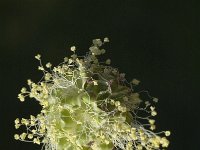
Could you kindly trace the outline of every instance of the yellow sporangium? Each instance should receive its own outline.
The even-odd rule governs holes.
[[[24,86],[18,96],[19,100],[22,102],[28,97],[35,99],[42,106],[41,111],[37,116],[31,115],[29,119],[22,118],[14,120],[16,130],[22,126],[26,126],[26,132],[19,134],[14,134],[14,139],[26,142],[31,142],[35,144],[41,145],[44,150],[112,150],[115,148],[125,150],[140,150],[144,149],[153,150],[158,150],[169,146],[169,142],[165,136],[169,136],[171,131],[164,131],[155,133],[151,130],[155,130],[155,120],[151,118],[157,115],[154,104],[158,99],[150,96],[146,91],[136,91],[134,88],[141,82],[135,78],[129,83],[125,78],[125,73],[121,73],[117,68],[110,66],[111,60],[107,59],[100,61],[98,57],[106,52],[103,46],[110,41],[106,36],[103,41],[99,39],[92,40],[92,44],[85,56],[78,56],[76,53],[76,47],[72,46],[68,52],[72,54],[68,57],[64,57],[64,61],[57,66],[54,66],[49,62],[42,66],[41,55],[37,54],[35,57],[39,62],[38,70],[44,74],[43,78],[38,82],[34,83],[30,78],[27,82],[29,89]],[[149,99],[143,102],[140,95],[146,92]],[[146,113],[146,118],[139,115],[142,110],[142,114]],[[139,121],[142,119],[148,123],[144,124]]]

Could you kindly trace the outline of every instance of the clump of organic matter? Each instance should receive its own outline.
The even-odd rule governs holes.
[[[38,68],[44,75],[41,81],[35,83],[29,79],[27,82],[29,89],[28,91],[25,87],[22,88],[18,98],[23,102],[27,96],[36,100],[42,107],[41,113],[36,116],[30,115],[30,119],[18,118],[15,121],[15,128],[17,129],[23,125],[27,130],[23,133],[14,135],[14,139],[26,142],[32,142],[36,144],[42,144],[42,148],[46,150],[111,150],[115,148],[126,150],[133,150],[131,149],[141,150],[144,148],[148,150],[153,150],[168,147],[169,142],[165,136],[169,136],[171,131],[163,131],[158,133],[154,133],[155,127],[155,120],[151,118],[157,114],[155,108],[150,101],[157,102],[157,98],[152,97],[148,94],[150,100],[144,102],[140,99],[140,92],[136,92],[132,89],[138,85],[140,81],[134,78],[131,82],[126,81],[124,73],[120,73],[118,69],[110,66],[111,60],[108,59],[103,62],[99,62],[98,56],[105,53],[105,49],[101,46],[110,41],[107,37],[103,40],[99,39],[94,39],[88,53],[84,56],[77,56],[75,46],[70,47],[73,54],[69,57],[65,57],[63,62],[56,67],[52,67],[52,63],[48,63],[44,66],[41,61],[41,55],[39,54],[34,57],[41,63]],[[142,111],[146,113],[147,117],[142,117],[137,114],[138,111]],[[146,120],[147,124],[142,124],[138,121],[142,119]],[[142,102],[144,107],[140,106]]]

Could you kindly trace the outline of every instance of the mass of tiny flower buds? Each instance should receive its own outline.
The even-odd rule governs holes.
[[[49,150],[111,150],[115,149],[130,150],[156,150],[168,148],[169,142],[166,137],[170,135],[170,131],[155,132],[155,120],[152,118],[157,115],[155,104],[159,100],[149,95],[148,91],[135,92],[134,88],[141,82],[135,78],[129,82],[125,79],[125,73],[120,73],[118,69],[110,66],[112,60],[106,59],[100,63],[98,57],[106,52],[102,47],[105,43],[109,42],[108,37],[103,40],[99,39],[94,39],[92,44],[85,56],[78,56],[76,52],[77,48],[73,45],[70,49],[72,54],[70,57],[64,57],[64,61],[55,67],[49,62],[43,65],[40,53],[34,57],[40,62],[38,69],[43,73],[43,77],[39,82],[35,83],[30,79],[27,80],[29,90],[23,86],[18,97],[21,102],[25,101],[26,97],[34,98],[42,107],[40,114],[36,116],[30,115],[30,119],[20,118],[15,119],[15,128],[17,129],[23,126],[27,127],[24,133],[14,135],[14,139],[26,142],[30,142],[41,145],[42,149]],[[148,94],[148,100],[144,101],[141,98],[141,93]],[[145,113],[145,116],[140,116],[139,111]]]

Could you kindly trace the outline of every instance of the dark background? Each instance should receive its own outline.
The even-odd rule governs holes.
[[[14,129],[14,119],[18,117],[23,117],[28,118],[30,114],[37,114],[40,108],[36,102],[32,100],[21,103],[18,101],[17,96],[22,86],[26,86],[26,80],[30,78],[37,82],[40,79],[41,73],[37,71],[38,62],[34,59],[35,54],[41,53],[44,62],[50,61],[56,65],[63,60],[64,56],[68,55],[70,46],[76,45],[80,55],[87,52],[93,38],[100,38],[109,37],[111,42],[107,46],[107,52],[106,57],[110,57],[112,61],[112,65],[119,68],[121,72],[125,72],[128,79],[136,78],[141,81],[140,88],[148,90],[154,96],[158,97],[160,100],[157,106],[158,114],[157,119],[158,130],[171,130],[172,134],[170,138],[171,143],[168,150],[200,150],[199,136],[200,132],[199,115],[200,114],[199,107],[200,103],[199,94],[199,67],[200,63],[199,59],[200,49],[199,42],[200,16],[200,6],[197,1],[189,0],[185,2],[181,0],[108,0],[104,1],[92,0],[67,0],[63,1],[57,0],[26,0],[22,1],[18,0],[8,1],[0,0],[0,45],[1,43],[0,56],[1,73],[0,82],[1,91],[0,102],[0,150],[11,150],[15,149],[20,150],[40,150],[38,146],[13,140],[13,135],[18,131]]]

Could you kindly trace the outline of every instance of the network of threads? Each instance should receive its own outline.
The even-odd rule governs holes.
[[[118,69],[110,66],[111,61],[110,58],[100,63],[98,57],[105,53],[105,49],[101,48],[105,43],[109,42],[109,38],[104,38],[104,40],[98,39],[93,40],[93,44],[89,49],[90,51],[84,56],[77,56],[75,46],[70,47],[73,54],[69,57],[65,57],[62,63],[55,67],[49,62],[44,66],[43,66],[40,53],[34,57],[40,62],[38,70],[42,71],[44,75],[41,81],[35,83],[29,79],[27,83],[30,89],[28,91],[24,86],[21,90],[21,92],[18,96],[19,100],[23,102],[27,96],[36,99],[42,107],[41,113],[36,116],[31,115],[30,119],[18,118],[15,121],[15,128],[17,129],[22,125],[26,127],[27,131],[21,134],[15,134],[14,139],[27,142],[32,142],[36,144],[43,144],[42,148],[49,150],[61,150],[66,149],[79,150],[83,149],[104,150],[111,150],[115,147],[125,150],[141,150],[144,148],[148,150],[161,149],[169,146],[169,142],[166,137],[170,135],[170,131],[163,131],[158,133],[152,132],[156,129],[155,120],[151,118],[157,115],[155,108],[150,102],[151,101],[156,103],[158,99],[149,95],[148,91],[135,92],[133,88],[138,85],[140,81],[134,78],[130,83],[125,78],[125,74],[118,71]],[[146,93],[150,100],[143,102],[140,98],[140,93]],[[142,111],[148,114],[144,117],[138,116],[138,111]],[[143,124],[138,121],[142,119],[146,120],[147,124]],[[145,103],[143,108],[140,103]]]

